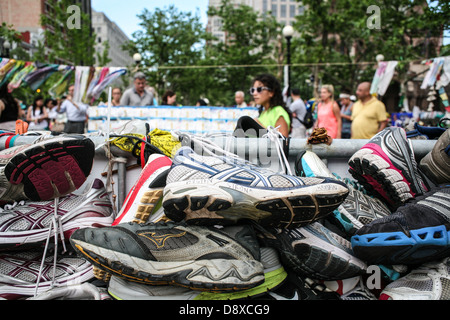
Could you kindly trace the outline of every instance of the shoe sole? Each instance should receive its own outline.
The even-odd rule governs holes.
[[[302,228],[300,232],[305,239],[299,240],[294,240],[291,244],[290,248],[281,249],[280,254],[282,261],[292,268],[296,272],[315,279],[322,280],[338,280],[350,278],[364,274],[367,268],[365,262],[334,245],[316,236],[309,230]]]
[[[162,201],[163,189],[161,188],[160,190],[156,190],[150,191],[145,192],[139,203],[137,208],[136,213],[132,222],[137,223],[148,223],[149,219],[158,209],[162,205]]]
[[[203,225],[230,225],[246,219],[254,220],[263,226],[289,228],[299,227],[325,217],[338,208],[348,194],[348,188],[336,183],[326,183],[298,188],[286,188],[281,190],[254,188],[233,184],[225,181],[201,180],[191,180],[172,183],[165,188],[163,198],[163,206],[167,217],[172,220],[178,222],[185,220],[188,224]]]
[[[9,182],[14,185],[23,185],[24,193],[29,200],[36,201],[40,201],[49,200],[66,195],[76,190],[85,182],[91,171],[95,154],[95,147],[93,142],[89,139],[69,139],[64,140],[32,145],[19,153],[12,157],[5,167],[4,172]]]
[[[400,206],[409,199],[414,197],[407,181],[400,171],[384,158],[377,154],[376,151],[369,149],[361,149],[353,155],[349,162],[349,173],[370,192],[387,202],[393,208]]]
[[[450,253],[450,233],[443,224],[440,226],[428,227],[409,231],[410,237],[402,232],[388,232],[359,235],[353,236],[351,240],[353,250],[356,256],[370,263],[383,264],[418,264],[440,258],[446,256]]]
[[[189,288],[195,290],[202,290],[214,292],[229,292],[250,289],[264,283],[264,270],[262,264],[255,260],[210,259],[194,261],[178,261],[162,262],[145,260],[115,251],[100,247],[75,239],[71,238],[71,242],[76,251],[89,261],[95,266],[113,275],[115,275],[127,280],[145,284],[156,285],[176,285]]]

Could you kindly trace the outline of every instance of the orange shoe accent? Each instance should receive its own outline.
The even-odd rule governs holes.
[[[18,133],[19,135],[22,134],[26,133],[28,129],[28,123],[20,119],[16,121],[16,125],[15,132],[16,136]]]

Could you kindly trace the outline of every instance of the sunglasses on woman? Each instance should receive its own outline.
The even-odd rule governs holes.
[[[271,89],[267,87],[253,87],[249,89],[249,93],[253,95],[256,92],[260,93],[264,90],[271,91]]]

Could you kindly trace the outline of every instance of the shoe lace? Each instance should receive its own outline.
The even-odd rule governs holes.
[[[275,127],[269,126],[267,129],[267,133],[262,136],[264,138],[268,138],[274,143],[275,143],[278,156],[283,172],[285,172],[290,175],[292,175],[292,173],[289,162],[285,154],[283,146],[281,142],[286,140],[286,136],[285,138],[279,131],[279,127],[273,128]]]
[[[191,147],[195,150],[200,151],[196,149],[200,147],[202,153],[208,156],[212,156],[217,157],[227,162],[231,162],[237,164],[247,165],[252,166],[250,162],[242,158],[236,154],[230,151],[231,149],[231,142],[234,137],[230,135],[223,133],[206,133],[201,135],[197,135],[189,133],[176,131],[171,132],[175,139],[178,139],[183,145]],[[220,147],[220,146],[211,140],[211,138],[215,138],[223,136],[227,138],[225,145],[225,148]]]
[[[2,208],[4,209],[0,208],[0,213],[2,212],[11,210],[17,206],[21,206],[25,204],[25,201],[23,200],[19,202],[15,202],[11,204],[7,204]]]
[[[53,270],[51,288],[55,287],[56,270],[56,266],[58,254],[58,234],[60,237],[60,239],[63,245],[63,252],[64,254],[67,250],[65,245],[65,241],[62,224],[61,217],[58,213],[59,198],[54,198],[54,210],[51,223],[49,229],[46,242],[42,259],[36,284],[35,289],[35,296],[37,296],[39,286],[42,273],[44,269],[44,264],[45,260],[52,233],[54,233],[54,245]]]
[[[346,177],[345,178],[341,178],[337,173],[333,173],[333,174],[336,178],[338,180],[342,181],[353,188],[354,189],[359,191],[367,195],[368,193],[364,186],[362,185],[358,182],[354,180],[352,180]]]

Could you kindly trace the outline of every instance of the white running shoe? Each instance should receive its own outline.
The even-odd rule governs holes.
[[[380,300],[450,300],[450,256],[438,262],[426,263],[413,270],[407,275],[392,282],[385,287],[380,296]]]
[[[11,206],[7,205],[4,210],[0,213],[0,248],[4,249],[13,248],[19,245],[29,244],[33,244],[46,241],[49,236],[60,233],[64,233],[64,238],[68,239],[73,232],[80,228],[110,226],[113,221],[113,206],[102,181],[96,178],[91,184],[87,186],[83,194],[79,195],[71,194],[61,198],[53,200],[34,202],[30,201],[17,203]]]
[[[161,204],[163,190],[166,184],[166,178],[173,161],[165,155],[157,154],[151,154],[138,179],[129,192],[119,213],[112,225],[133,221],[141,223],[147,222],[150,216],[153,215]]]
[[[175,221],[185,220],[189,224],[210,225],[220,224],[225,225],[234,224],[243,219],[253,220],[264,226],[293,228],[309,224],[328,215],[340,205],[348,194],[348,188],[343,182],[327,178],[304,178],[272,172],[258,167],[233,163],[225,158],[210,156],[201,156],[195,153],[189,148],[181,148],[174,159],[174,165],[167,178],[167,184],[164,190],[163,204],[167,217]]]

